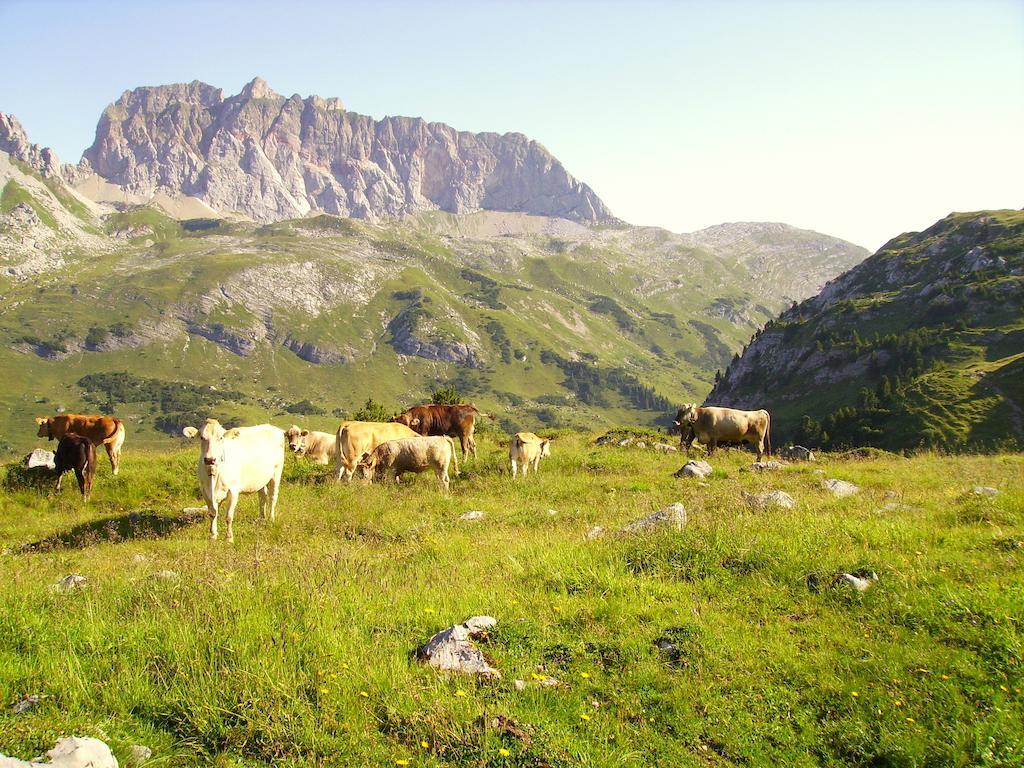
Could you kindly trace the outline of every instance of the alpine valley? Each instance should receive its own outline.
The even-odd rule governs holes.
[[[777,223],[733,223],[685,234],[626,224],[540,144],[516,133],[469,133],[411,117],[369,118],[346,110],[339,99],[283,97],[257,78],[234,97],[201,82],[127,91],[101,114],[94,142],[77,165],[62,164],[52,151],[32,144],[13,115],[0,114],[0,446],[17,452],[33,444],[32,417],[60,409],[113,411],[129,422],[135,444],[158,444],[185,423],[212,412],[239,421],[268,418],[329,429],[372,399],[391,411],[423,400],[435,387],[449,385],[497,416],[502,427],[599,427],[623,424],[666,424],[678,402],[704,399],[717,376],[756,330],[869,256],[864,249],[835,238]]]

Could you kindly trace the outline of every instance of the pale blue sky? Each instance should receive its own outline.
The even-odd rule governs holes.
[[[520,131],[543,143],[577,176],[592,186],[619,217],[686,232],[725,221],[778,220],[846,238],[873,249],[901,231],[921,229],[952,210],[1024,206],[1024,2],[1005,0],[909,2],[823,2],[459,3],[60,2],[0,0],[0,36],[7,68],[0,85],[0,110],[17,114],[33,141],[54,147],[64,161],[75,161],[91,142],[100,111],[126,88],[199,79],[234,93],[256,74],[282,94],[340,96],[350,110],[374,116],[413,115],[474,131]]]

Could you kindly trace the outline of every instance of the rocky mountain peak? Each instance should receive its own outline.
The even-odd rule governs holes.
[[[60,162],[53,150],[31,143],[23,127],[14,115],[0,112],[0,150],[9,154],[12,158],[27,164],[45,176],[52,176],[60,173]]]
[[[398,217],[428,210],[467,213],[480,210],[512,211],[590,222],[614,221],[610,211],[589,187],[576,179],[543,146],[518,133],[469,133],[418,118],[388,117],[378,120],[347,111],[339,98],[282,96],[260,78],[254,78],[236,95],[225,98],[222,90],[201,82],[139,88],[126,92],[103,112],[93,145],[84,153],[81,167],[135,194],[193,195],[220,212],[239,212],[264,223],[318,212],[356,218]]]

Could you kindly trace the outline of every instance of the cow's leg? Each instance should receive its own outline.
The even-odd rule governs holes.
[[[436,471],[437,476],[441,483],[445,494],[450,494],[450,480],[447,469],[447,465],[440,465]]]
[[[757,461],[761,462],[763,459],[765,451],[764,450],[764,441],[763,437],[758,440],[757,444],[757,448],[758,454]]]
[[[228,543],[233,543],[234,539],[233,534],[233,521],[236,507],[239,499],[239,495],[237,491],[229,491],[226,499],[228,504],[226,512],[226,526],[227,528],[226,539]]]
[[[211,499],[207,499],[207,506],[210,518],[210,530],[211,540],[216,540],[218,537],[218,510],[219,504],[215,504]]]
[[[268,486],[265,486],[257,491],[258,497],[259,513],[260,519],[265,519],[267,516],[267,509],[269,498]]]
[[[470,448],[474,459],[478,458],[477,457],[477,446],[473,434],[470,434],[469,438]]]
[[[717,438],[711,437],[707,445],[707,454],[709,458],[712,455],[717,446]]]
[[[85,474],[82,468],[76,467],[74,470],[79,489],[83,499],[86,498],[86,479]]]
[[[55,491],[60,493],[62,485],[62,480],[64,472],[63,470],[58,470],[57,478],[55,486]]]
[[[510,459],[511,465],[511,469],[512,477],[516,479],[518,472],[518,462],[513,458]]]
[[[279,494],[281,474],[283,467],[278,469],[274,477],[268,487],[270,507],[269,512],[270,520],[273,521],[276,519],[276,506]]]

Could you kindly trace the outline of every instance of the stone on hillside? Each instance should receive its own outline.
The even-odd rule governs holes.
[[[595,540],[603,536],[605,531],[604,527],[600,526],[594,526],[588,530],[584,538],[589,541]]]
[[[559,514],[557,510],[548,508],[547,513],[548,517],[554,517],[558,515]]]
[[[646,449],[648,444],[644,441],[639,441],[636,443],[636,447],[642,449]]]
[[[434,635],[416,654],[430,665],[443,670],[478,675],[488,678],[500,678],[500,671],[492,667],[472,642],[483,638],[488,630],[497,625],[497,620],[489,616],[475,616],[460,624],[452,626]]]
[[[55,591],[69,592],[84,587],[87,581],[86,577],[76,574],[70,574],[51,587]]]
[[[654,450],[660,453],[669,453],[678,452],[678,447],[663,443],[655,443],[653,446]]]
[[[520,679],[516,679],[514,682],[514,687],[516,691],[521,691],[525,690],[526,686],[526,682]]]
[[[979,486],[975,486],[972,492],[976,495],[983,496],[994,496],[999,494],[999,490],[993,487]]]
[[[804,446],[795,445],[782,448],[780,451],[782,458],[795,461],[807,461],[812,462],[816,460],[812,451]]]
[[[474,521],[482,519],[485,515],[484,511],[475,510],[471,510],[460,515],[459,519],[465,521]]]
[[[770,492],[757,494],[743,493],[743,497],[749,506],[754,509],[761,510],[765,510],[774,507],[785,509],[792,509],[795,505],[795,500],[786,492],[779,490],[775,490]]]
[[[206,515],[209,509],[205,506],[201,507],[186,507],[181,510],[181,514],[189,517],[199,515]]]
[[[878,581],[878,577],[876,573],[872,572],[862,575],[841,572],[836,575],[834,579],[834,584],[848,584],[856,590],[862,592],[867,590],[871,587]]]
[[[760,461],[752,463],[750,469],[756,472],[774,471],[783,469],[784,465],[778,461],[772,460],[767,461]]]
[[[704,478],[710,475],[714,471],[709,463],[702,460],[690,460],[674,474],[675,477],[693,477]]]
[[[23,458],[23,463],[27,468],[44,467],[52,470],[55,469],[55,456],[54,452],[43,449],[37,448]]]
[[[36,708],[39,704],[40,698],[38,694],[33,694],[25,697],[13,705],[12,710],[13,714],[22,714]]]
[[[822,481],[822,488],[828,491],[835,496],[840,498],[855,495],[861,490],[860,487],[847,481],[836,479],[828,479]]]
[[[0,768],[118,768],[118,762],[107,745],[98,739],[87,737],[71,737],[60,739],[54,748],[46,752],[50,762],[34,761],[25,761],[6,757],[0,754]]]
[[[632,438],[625,438],[618,441],[617,445],[621,447],[625,447],[630,445],[634,442]]]
[[[179,576],[178,573],[172,570],[162,570],[152,574],[149,578],[153,580],[157,580],[170,581],[177,580]]]
[[[687,513],[683,503],[676,502],[663,509],[641,518],[625,526],[621,532],[625,534],[642,533],[658,529],[671,528],[680,531],[685,527],[687,520]]]
[[[601,446],[608,445],[615,443],[616,441],[615,437],[609,434],[605,434],[600,437],[595,441],[595,445]]]
[[[141,765],[152,757],[152,750],[144,745],[133,745],[129,747],[129,764],[135,766]]]

